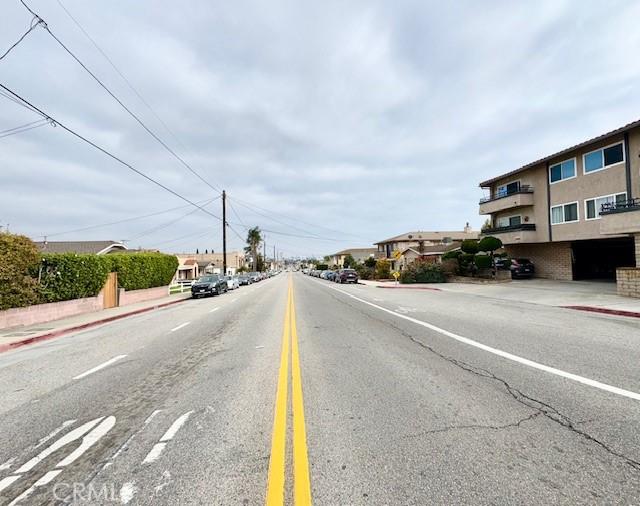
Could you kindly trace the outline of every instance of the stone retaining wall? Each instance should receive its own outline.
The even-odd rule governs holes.
[[[634,267],[623,267],[616,270],[617,291],[618,295],[629,297],[633,297],[640,298],[640,267],[632,268]]]

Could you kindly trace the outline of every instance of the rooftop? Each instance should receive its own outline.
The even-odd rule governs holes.
[[[105,254],[113,252],[119,252],[127,250],[126,245],[118,241],[108,240],[100,241],[45,241],[35,242],[36,246],[43,252],[50,253],[65,253],[88,254]]]
[[[374,243],[375,244],[403,241],[413,241],[417,242],[422,240],[427,241],[436,241],[440,242],[447,238],[452,240],[477,239],[479,235],[479,232],[468,229],[461,231],[412,231]]]
[[[493,183],[503,178],[511,176],[519,173],[539,164],[544,163],[558,157],[578,149],[586,147],[604,140],[610,137],[618,135],[632,129],[640,126],[640,120],[636,120],[621,127],[582,142],[529,163],[519,168],[492,178],[488,180],[481,182],[479,186],[482,188],[490,186]]]

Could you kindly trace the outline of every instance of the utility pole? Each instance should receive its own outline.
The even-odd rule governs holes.
[[[226,193],[224,189],[222,192],[222,206],[223,238],[223,275],[226,276],[227,274],[227,259],[226,238],[226,229],[227,225],[226,218]]]
[[[276,250],[276,246],[274,243],[273,250],[273,257],[274,267],[273,265],[274,271],[277,268],[276,263],[277,265]]]

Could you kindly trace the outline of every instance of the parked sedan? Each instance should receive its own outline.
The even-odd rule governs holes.
[[[238,276],[239,286],[249,285],[253,283],[252,279],[249,275],[245,274]]]
[[[227,286],[229,290],[233,290],[239,288],[240,284],[239,285],[239,280],[237,276],[228,276],[225,278],[227,282]]]
[[[226,280],[217,275],[207,275],[201,277],[192,285],[191,289],[192,297],[195,298],[217,295],[224,293],[228,291],[228,286]]]
[[[351,283],[358,284],[358,277],[357,272],[353,269],[340,269],[335,276],[334,280],[338,283]]]
[[[511,259],[511,275],[513,279],[524,278],[531,278],[534,274],[535,270],[534,265],[529,259],[523,258]]]

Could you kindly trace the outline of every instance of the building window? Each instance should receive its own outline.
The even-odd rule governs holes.
[[[499,228],[506,227],[513,227],[517,226],[521,224],[521,215],[516,216],[504,217],[499,217],[496,222],[496,226]]]
[[[614,203],[618,204],[622,203],[626,201],[626,192],[624,193],[614,194],[596,198],[590,199],[585,200],[585,215],[587,220],[591,220],[600,218],[600,213],[602,205],[606,203]]]
[[[551,223],[555,225],[555,224],[559,224],[572,222],[576,222],[579,220],[578,211],[578,205],[577,201],[572,203],[569,203],[551,207]]]
[[[503,185],[497,186],[495,193],[494,198],[498,198],[507,196],[516,193],[520,190],[520,181],[516,181]]]
[[[550,182],[554,183],[562,180],[569,179],[576,177],[576,163],[575,158],[573,159],[567,160],[549,167],[549,172]]]
[[[583,158],[584,174],[601,170],[624,161],[624,152],[623,143],[617,143],[617,144],[593,151],[584,155]]]

